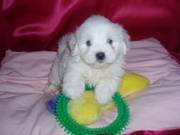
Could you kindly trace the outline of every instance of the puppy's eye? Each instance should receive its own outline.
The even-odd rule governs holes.
[[[109,38],[108,40],[107,38],[107,41],[110,45],[113,44],[113,40]]]
[[[87,40],[86,43],[87,46],[91,46],[91,41],[89,40]]]

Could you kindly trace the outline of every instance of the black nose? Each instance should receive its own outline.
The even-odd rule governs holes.
[[[100,52],[96,53],[96,59],[99,61],[103,61],[105,58],[105,53],[103,52]]]

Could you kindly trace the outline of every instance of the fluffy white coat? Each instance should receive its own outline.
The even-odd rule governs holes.
[[[105,17],[96,15],[90,17],[73,33],[67,34],[61,39],[59,44],[58,55],[53,65],[49,78],[50,83],[56,85],[54,86],[62,85],[64,94],[73,99],[81,96],[84,91],[84,83],[92,83],[95,87],[95,92],[96,98],[100,104],[104,104],[111,100],[114,93],[117,91],[121,77],[124,73],[123,67],[124,61],[124,55],[127,53],[129,41],[129,37],[126,31],[120,25],[113,23]],[[53,90],[49,91],[53,93]]]

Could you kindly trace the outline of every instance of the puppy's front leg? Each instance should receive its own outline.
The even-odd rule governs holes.
[[[84,83],[82,75],[76,72],[75,72],[69,71],[71,72],[67,72],[64,77],[63,84],[63,92],[64,94],[72,99],[74,99],[82,95],[84,91]]]
[[[96,98],[100,104],[105,104],[111,100],[112,100],[112,97],[117,90],[118,90],[119,80],[120,79],[116,79],[117,78],[113,79],[105,79],[101,81],[100,82],[96,87],[95,91],[96,97]]]

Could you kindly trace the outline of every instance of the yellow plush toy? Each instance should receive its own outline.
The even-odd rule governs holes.
[[[68,105],[68,110],[71,115],[78,123],[87,125],[88,124],[92,123],[99,119],[102,114],[101,106],[100,105],[97,101],[95,97],[94,92],[90,91],[85,91],[82,97],[79,98],[74,100],[71,100]]]
[[[82,97],[79,98],[74,100],[71,100],[68,105],[68,110],[72,117],[74,119],[79,123],[85,125],[91,124],[92,123],[98,120],[102,115],[102,113],[108,110],[114,106],[113,102],[111,102],[103,106],[102,106],[98,103],[96,99],[93,91],[85,91]],[[147,78],[141,75],[134,73],[126,73],[122,78],[121,84],[118,92],[124,97],[126,97],[135,93],[140,92],[144,90],[148,87],[150,82],[149,81]]]
[[[150,81],[145,77],[141,75],[134,73],[127,73],[122,77],[121,86],[119,90],[120,94],[124,97],[140,92],[144,90],[149,86]]]

